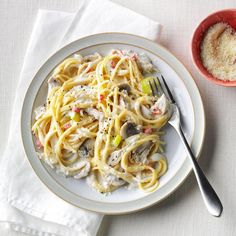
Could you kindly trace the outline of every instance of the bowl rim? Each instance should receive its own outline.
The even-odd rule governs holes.
[[[236,87],[236,81],[232,81],[226,80],[226,81],[215,78],[210,72],[208,72],[206,68],[202,65],[202,68],[203,66],[204,70],[201,69],[198,64],[196,59],[196,55],[193,52],[194,45],[194,41],[196,37],[196,33],[204,22],[212,17],[217,14],[221,13],[234,12],[236,13],[236,8],[226,8],[228,9],[224,9],[216,11],[203,18],[200,22],[194,29],[192,34],[190,48],[191,52],[191,56],[193,63],[200,74],[206,79],[218,85],[221,85],[227,87]],[[204,32],[205,33],[213,24],[207,28]]]

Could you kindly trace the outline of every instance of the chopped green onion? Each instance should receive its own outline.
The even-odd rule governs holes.
[[[158,94],[159,96],[162,92],[160,91],[162,91],[161,87],[157,78],[153,77],[147,77],[141,81],[141,86],[143,93],[147,94],[148,95],[152,95],[152,90],[150,84],[151,82],[153,85],[153,81],[154,79],[156,83],[158,88]]]
[[[155,78],[151,77],[148,77],[144,79],[141,81],[141,84],[142,92],[148,95],[151,95],[152,93],[151,86],[150,88],[149,80],[150,82]]]
[[[70,116],[73,121],[78,122],[80,121],[80,114],[76,112],[72,112],[71,116]]]
[[[113,143],[113,145],[117,147],[118,147],[121,141],[122,141],[122,137],[119,135],[118,135],[114,138]]]

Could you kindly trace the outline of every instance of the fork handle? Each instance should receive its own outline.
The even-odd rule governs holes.
[[[214,216],[219,217],[223,211],[223,207],[219,198],[211,185],[200,167],[188,143],[183,132],[181,127],[177,127],[176,130],[180,137],[192,162],[195,175],[200,189],[204,202],[209,212]]]

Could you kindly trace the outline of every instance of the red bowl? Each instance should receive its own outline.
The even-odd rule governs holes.
[[[236,30],[236,9],[225,9],[227,10],[223,10],[213,13],[203,20],[198,26],[194,32],[192,39],[191,45],[192,57],[194,63],[196,67],[203,76],[207,79],[219,85],[228,86],[236,86],[236,81],[223,81],[216,78],[211,74],[207,71],[207,69],[203,66],[202,61],[200,55],[200,48],[203,37],[208,28],[215,24],[220,22],[224,22],[228,24],[234,29]]]

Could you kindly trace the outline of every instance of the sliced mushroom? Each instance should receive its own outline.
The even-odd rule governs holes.
[[[131,90],[131,88],[128,83],[123,83],[119,85],[118,84],[119,91],[122,91],[120,92],[124,91],[128,94],[130,94]]]
[[[94,155],[94,147],[95,141],[92,139],[86,139],[80,147],[78,152],[80,157],[86,158],[93,157]]]
[[[114,166],[118,164],[121,159],[123,149],[122,151],[121,149],[113,152],[112,153],[109,157],[108,156],[107,163],[109,166]]]
[[[131,152],[131,156],[129,158],[132,163],[146,163],[147,161],[148,154],[149,154],[151,149],[153,145],[154,144],[150,141],[148,142],[147,142],[141,145],[135,149]]]
[[[123,139],[125,139],[136,134],[139,134],[140,132],[140,130],[138,129],[136,124],[131,122],[125,122],[127,123],[123,124],[122,128],[121,126],[120,135],[121,135]]]

